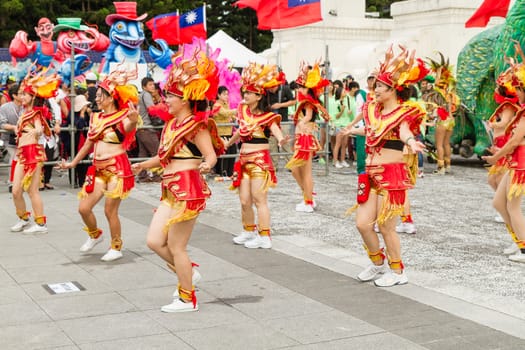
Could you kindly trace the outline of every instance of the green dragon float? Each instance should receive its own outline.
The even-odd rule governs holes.
[[[459,53],[457,68],[457,93],[462,101],[462,106],[456,115],[456,125],[451,140],[454,151],[465,157],[469,157],[475,154],[479,157],[484,154],[491,144],[491,140],[484,125],[484,121],[488,120],[496,107],[493,96],[496,85],[496,78],[508,67],[503,58],[515,56],[514,41],[518,41],[523,48],[525,44],[525,0],[517,0],[509,11],[505,23],[486,30],[473,37]]]

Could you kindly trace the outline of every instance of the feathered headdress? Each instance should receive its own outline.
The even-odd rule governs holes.
[[[510,101],[514,103],[517,101],[516,88],[525,86],[525,66],[523,62],[525,58],[525,56],[518,41],[514,41],[515,55],[514,57],[505,57],[505,61],[510,67],[499,75],[496,80],[497,85],[504,90],[504,94],[500,89],[496,89],[494,96],[495,100],[499,104],[506,100]],[[521,59],[521,63],[519,62],[519,58]]]
[[[402,89],[411,84],[417,83],[427,76],[430,70],[425,65],[422,59],[419,58],[415,59],[415,49],[411,53],[404,47],[400,45],[401,53],[395,57],[392,46],[391,45],[385,54],[385,61],[380,64],[379,70],[377,73],[377,80],[382,82],[385,84],[398,90]]]
[[[186,46],[182,46],[180,50],[172,56],[172,67],[169,73],[165,86],[165,90],[169,93],[176,95],[186,100],[203,100],[208,99],[210,100],[215,99],[218,87],[218,70],[214,62],[200,46],[194,46],[190,49],[194,51],[185,54]]]
[[[504,88],[506,94],[514,96],[516,95],[516,87],[517,87],[523,84],[514,73],[525,69],[522,63],[517,63],[512,59],[507,59],[508,64],[509,63],[510,67],[498,76],[496,80],[496,84]]]
[[[266,89],[281,85],[284,81],[284,74],[279,72],[276,65],[267,64],[267,65],[251,62],[248,66],[244,68],[241,75],[242,85],[242,92],[247,91],[262,95],[266,93]]]
[[[33,64],[28,70],[28,72],[22,83],[24,91],[30,94],[43,98],[50,98],[56,96],[57,90],[61,83],[61,81],[57,73],[49,73],[49,71],[46,67],[39,70],[33,71]]]
[[[516,94],[515,87],[525,87],[525,55],[523,51],[519,42],[514,40],[515,57],[505,57],[505,61],[509,64],[510,67],[498,77],[496,82],[497,84],[505,87],[508,92]]]
[[[136,105],[138,102],[138,92],[136,87],[126,83],[130,80],[136,79],[138,77],[137,68],[129,71],[124,64],[119,64],[99,85],[99,87],[107,91],[118,103],[119,108],[127,108],[129,101]]]
[[[436,87],[446,88],[454,85],[456,81],[454,76],[452,72],[453,68],[450,64],[449,59],[445,59],[444,55],[440,52],[438,52],[440,58],[439,62],[432,59],[428,58],[429,65],[436,76]]]
[[[316,61],[313,66],[308,65],[305,61],[301,61],[299,72],[296,82],[299,85],[313,90],[316,96],[319,96],[322,92],[324,87],[329,86],[329,80],[322,78],[319,61]]]

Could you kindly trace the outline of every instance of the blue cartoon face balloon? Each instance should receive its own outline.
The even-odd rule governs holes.
[[[114,23],[110,29],[109,38],[110,36],[111,41],[130,49],[135,50],[140,48],[145,39],[143,28],[143,22],[138,22],[132,21],[130,22],[121,20]]]
[[[114,2],[116,10],[116,14],[111,14],[106,17],[106,22],[110,27],[109,36],[110,44],[104,56],[104,61],[102,69],[102,73],[109,74],[110,63],[146,63],[145,59],[141,49],[141,47],[145,39],[142,22],[147,16],[147,14],[137,15],[136,2]]]

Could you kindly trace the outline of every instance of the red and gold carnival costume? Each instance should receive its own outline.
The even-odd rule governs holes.
[[[372,158],[375,153],[380,153],[382,148],[390,142],[401,142],[399,134],[400,123],[407,122],[412,133],[415,135],[419,133],[419,126],[425,114],[425,112],[418,103],[410,102],[405,102],[401,104],[393,111],[385,115],[381,114],[382,106],[373,101],[365,103],[363,107],[363,115],[365,122],[366,141],[367,151]],[[402,214],[406,196],[406,190],[414,187],[406,161],[401,163],[395,163],[375,165],[366,165],[366,172],[369,176],[372,190],[383,196],[383,201],[376,221],[381,224],[389,219]]]
[[[455,85],[456,81],[453,75],[451,66],[448,59],[445,59],[442,53],[438,52],[440,56],[440,62],[430,59],[429,62],[432,70],[436,76],[434,89],[429,93],[424,95],[425,102],[434,107],[437,118],[436,125],[441,127],[448,131],[452,131],[455,126],[455,119],[454,114],[461,103],[459,97],[455,92]],[[450,169],[451,161],[450,156],[445,156],[441,159],[437,159],[437,168],[436,173],[444,174]]]
[[[29,133],[35,129],[38,121],[42,128],[42,132],[45,137],[51,137],[51,132],[47,120],[51,118],[51,114],[47,107],[32,106],[32,110],[26,111],[19,119],[17,125],[17,165],[20,164],[23,168],[23,177],[21,184],[23,191],[28,191],[33,180],[33,176],[38,168],[41,168],[47,159],[45,153],[44,147],[38,143],[37,137],[29,142],[26,137],[23,145],[19,144],[24,134]],[[21,85],[25,92],[35,97],[43,99],[51,98],[55,96],[61,81],[56,73],[48,74],[47,69],[33,71],[31,66],[28,70],[28,74],[24,79]],[[46,221],[46,216],[41,213],[35,213],[35,223],[41,227],[45,227]],[[17,215],[21,220],[28,221],[30,213],[17,207],[16,210]],[[48,232],[46,227],[45,232]]]
[[[167,233],[169,226],[175,223],[190,220],[197,217],[200,212],[206,208],[206,200],[211,196],[211,192],[204,178],[200,173],[198,169],[192,169],[173,173],[165,173],[162,177],[162,194],[161,201],[172,209],[176,209],[176,213],[169,219],[165,226],[165,232]],[[222,141],[218,135],[216,124],[212,119],[207,118],[198,120],[193,115],[186,118],[181,124],[177,124],[177,119],[173,118],[166,123],[161,136],[158,153],[162,166],[165,167],[170,163],[172,159],[189,159],[202,158],[192,141],[196,134],[203,129],[208,129],[212,138],[212,142],[217,154],[223,153],[223,145]]]
[[[274,125],[280,128],[281,116],[272,112],[260,110],[260,106],[258,102],[254,110],[260,112],[256,114],[251,111],[255,106],[242,103],[238,106],[237,119],[239,126],[235,136],[239,135],[242,144],[238,161],[234,165],[231,190],[240,190],[249,192],[251,198],[254,191],[250,186],[244,186],[240,189],[242,181],[261,180],[261,187],[255,191],[266,193],[270,187],[276,187],[277,179],[274,166],[270,154],[269,139],[272,133],[271,128],[275,129]],[[252,199],[250,204],[241,203],[243,232],[232,240],[237,244],[242,244],[250,248],[271,248],[270,212],[257,212],[259,224],[256,225]],[[265,98],[266,90],[279,86],[285,82],[284,74],[278,70],[276,65],[262,64],[252,62],[241,72],[242,94],[251,93]],[[248,220],[245,210],[253,212]],[[245,244],[258,242],[254,247],[250,247]]]
[[[130,113],[128,103],[138,105],[138,93],[134,86],[127,84],[128,81],[137,77],[137,70],[127,70],[126,65],[119,65],[98,85],[116,102],[117,111],[110,113],[92,113],[87,139],[94,144],[94,151],[95,157],[92,165],[88,169],[82,190],[78,194],[78,198],[82,200],[88,197],[93,191],[97,182],[106,185],[116,183],[115,188],[109,191],[104,189],[104,197],[114,199],[126,199],[134,186],[134,176],[126,151],[130,149],[135,140],[136,127],[127,133],[124,123]],[[123,152],[107,159],[96,159],[98,142],[120,145]],[[122,248],[121,232],[112,232],[111,248],[102,259],[109,254],[116,254],[115,251],[119,252],[119,256],[106,261],[111,261],[122,256],[120,252]],[[84,229],[92,240],[98,239],[102,234],[101,228],[84,227]],[[139,116],[137,124],[142,124]]]
[[[507,100],[501,102],[489,119],[489,123],[493,123],[497,122],[503,110],[507,109],[511,109],[514,114],[520,109],[514,102]],[[501,174],[505,173],[508,169],[508,166],[506,157],[501,157],[497,162],[497,163],[491,166],[488,171],[490,175]],[[506,131],[504,134],[494,138],[493,145],[497,148],[502,148],[507,142],[510,138],[510,134]]]
[[[216,97],[218,85],[218,70],[214,63],[199,46],[189,52],[185,53],[185,46],[182,46],[179,52],[172,56],[172,65],[165,87],[167,93],[176,96],[188,104],[194,103],[193,113],[180,120],[176,118],[181,116],[168,115],[160,140],[158,155],[162,167],[167,168],[170,164],[190,159],[203,160],[201,152],[193,141],[199,132],[207,129],[211,137],[212,145],[217,155],[224,153],[224,144],[218,133],[215,121],[209,117],[210,111],[202,111],[202,102],[206,102]],[[206,206],[206,200],[211,196],[211,192],[204,178],[197,168],[168,173],[165,171],[162,177],[162,203],[172,209],[170,216],[164,226],[164,232],[168,233],[170,225],[181,222],[195,219]],[[179,298],[175,299],[172,304],[164,306],[162,310],[169,309],[169,312],[198,310],[197,300],[193,283],[189,284],[193,280],[183,281],[179,279],[178,292]],[[176,273],[174,262],[168,261],[168,266]],[[164,243],[169,243],[167,234]]]
[[[374,163],[374,157],[381,154],[383,149],[389,149],[402,152],[408,140],[401,140],[401,125],[406,122],[412,135],[418,135],[420,131],[420,125],[426,113],[419,103],[408,101],[400,101],[390,113],[383,113],[383,105],[374,101],[367,101],[364,105],[362,111],[365,124],[366,147],[369,163],[365,168],[365,173],[359,175],[357,203],[349,212],[355,210],[359,204],[366,203],[369,199],[368,195],[371,190],[384,197],[376,217],[376,222],[380,225],[393,218],[403,214],[407,190],[413,187],[408,165],[404,161],[389,163]],[[415,59],[415,52],[410,53],[402,46],[402,52],[395,58],[391,47],[385,55],[385,61],[381,64],[377,77],[377,81],[395,90],[404,91],[408,86],[421,80],[427,75],[428,71],[421,59]],[[371,261],[376,264],[381,263],[387,258],[391,270],[401,271],[402,275],[404,267],[400,256],[392,257],[386,254],[382,248],[376,251],[371,251],[365,244],[365,249]],[[387,279],[381,284],[375,284],[381,286],[390,286],[395,285]]]
[[[234,190],[240,186],[242,179],[253,179],[257,178],[264,179],[261,190],[266,191],[271,187],[275,187],[277,183],[277,179],[269,150],[260,150],[249,153],[240,153],[239,159],[234,166],[233,181],[230,189]],[[256,115],[252,113],[247,105],[241,104],[238,109],[237,119],[239,124],[239,131],[241,142],[246,143],[268,143],[269,138],[271,133],[270,128],[273,123],[279,124],[281,119],[280,115],[270,112],[263,113]]]
[[[306,107],[310,107],[313,114],[311,120],[305,123],[304,131],[295,135],[294,153],[292,157],[285,166],[288,169],[304,166],[308,160],[312,159],[317,151],[321,150],[321,146],[314,133],[319,129],[316,123],[317,116],[321,116],[326,121],[330,120],[329,114],[321,103],[318,98],[323,92],[325,87],[330,84],[328,80],[322,78],[318,61],[311,68],[304,60],[301,64],[298,76],[296,82],[299,86],[303,86],[311,90],[315,96],[298,93],[298,105],[293,118],[295,126],[305,118],[305,111]]]
[[[518,197],[525,194],[525,145],[518,145],[510,155],[501,158],[506,160],[509,171],[510,183],[509,190],[506,197],[510,200],[514,197]],[[520,121],[520,119],[525,117],[525,109],[520,109],[507,127],[506,134],[511,135]]]
[[[17,151],[17,163],[23,165],[24,175],[22,182],[22,187],[24,191],[27,191],[31,183],[33,175],[38,167],[42,167],[44,162],[47,160],[45,153],[44,147],[36,142],[34,143],[22,146],[18,146]],[[17,137],[20,138],[23,134],[35,129],[35,123],[38,119],[43,128],[43,134],[47,137],[51,137],[51,131],[43,113],[46,113],[47,108],[36,107],[32,110],[25,113],[19,118],[17,129],[18,127],[18,132]]]
[[[307,127],[310,132],[296,134],[295,136],[294,153],[292,157],[285,166],[288,169],[304,166],[307,160],[311,159],[315,154],[317,152],[321,150],[321,146],[314,133],[318,130],[318,125],[313,121],[309,121]],[[319,101],[315,101],[311,96],[306,96],[299,94],[298,98],[299,102],[294,117],[294,123],[296,126],[298,122],[305,117],[304,110],[306,106],[310,106],[313,110],[314,116],[321,115],[325,121],[329,121],[329,115],[324,107]]]
[[[116,180],[117,185],[113,190],[104,192],[104,195],[109,198],[118,198],[123,199],[127,197],[134,186],[134,175],[126,152],[122,153],[109,159],[94,159],[91,168],[88,172],[89,175],[82,189],[77,196],[81,199],[85,198],[92,190],[95,181],[100,183],[107,184]],[[96,148],[97,142],[103,142],[115,144],[122,144],[124,150],[128,149],[134,140],[135,134],[135,129],[131,132],[126,133],[123,122],[128,116],[129,110],[125,108],[110,114],[94,113],[91,118],[90,127],[88,133],[88,140],[94,143]]]

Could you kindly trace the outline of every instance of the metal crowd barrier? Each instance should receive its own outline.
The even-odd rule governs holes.
[[[325,128],[327,142],[325,144],[325,148],[316,153],[325,160],[324,175],[326,177],[329,173],[328,145],[329,143],[330,137],[328,133],[328,128]],[[80,130],[73,126],[66,127],[61,127],[61,131],[69,131],[71,142],[71,160],[77,155],[75,140],[75,133]],[[271,156],[283,156],[292,155],[294,152],[284,152],[272,152]],[[238,152],[235,154],[225,154],[218,157],[219,159],[230,158],[235,158],[239,156]],[[129,158],[131,163],[135,163],[149,159],[149,158],[137,158]],[[140,129],[155,129],[162,130],[163,126],[144,126]],[[44,165],[54,165],[58,164],[62,161],[61,159],[56,161],[49,161],[44,163]],[[217,123],[217,126],[238,126],[236,123]],[[286,122],[281,122],[281,125],[289,125],[293,126],[293,122],[290,121]],[[9,163],[0,163],[0,168],[5,167],[10,167]],[[92,160],[82,160],[80,164],[90,164]],[[71,169],[71,178],[74,179],[75,177],[74,169]],[[0,133],[8,132],[5,130],[0,130]],[[74,187],[74,181],[69,186]],[[289,144],[293,150],[293,144]],[[317,124],[321,126],[321,123]],[[87,131],[87,128],[83,129]]]

